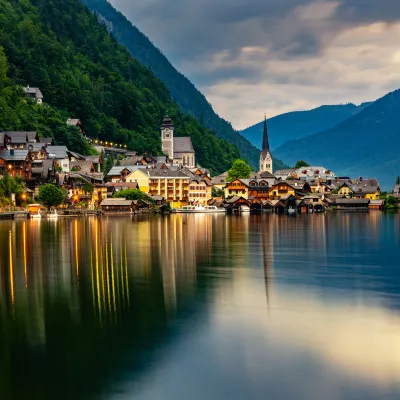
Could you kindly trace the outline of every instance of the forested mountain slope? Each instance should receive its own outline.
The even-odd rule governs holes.
[[[271,148],[274,149],[284,144],[286,141],[299,139],[328,129],[340,123],[361,111],[361,110],[371,103],[364,103],[359,106],[353,104],[337,105],[326,105],[310,110],[285,113],[268,119],[268,126]],[[239,132],[245,137],[257,148],[261,148],[262,143],[263,121]]]
[[[170,96],[164,84],[130,55],[128,51],[117,43],[83,4],[77,0],[0,0],[0,41],[9,65],[8,76],[13,84],[39,86],[44,96],[44,101],[51,106],[34,113],[44,114],[52,112],[63,118],[67,115],[81,119],[88,135],[125,144],[139,152],[161,153],[159,126],[164,114],[168,113],[173,118],[177,136],[191,135],[198,162],[216,173],[225,171],[239,155],[237,148],[216,136],[212,131],[205,128],[193,117],[181,112]],[[36,123],[33,117],[24,117],[17,121],[14,117],[3,123],[2,129],[31,129]],[[44,120],[50,121],[52,117],[48,116]]]
[[[315,165],[323,165],[331,169],[338,174],[343,175],[377,177],[386,190],[391,188],[400,172],[400,127],[399,123],[400,107],[400,90],[396,90],[376,101],[357,114],[338,125],[330,129],[301,139],[288,142],[275,150],[276,155],[291,164],[296,160],[303,159]]]
[[[242,136],[226,121],[217,115],[202,93],[183,75],[175,69],[159,49],[154,46],[147,36],[146,36],[119,12],[113,8],[111,4],[106,0],[82,0],[87,6],[99,16],[99,20],[103,22],[107,28],[118,41],[125,46],[136,59],[144,65],[151,69],[157,77],[161,79],[167,87],[172,97],[180,107],[182,111],[191,114],[206,127],[213,130],[217,136],[225,139],[239,148],[241,156],[249,161],[253,167],[258,166],[259,152],[251,143]]]

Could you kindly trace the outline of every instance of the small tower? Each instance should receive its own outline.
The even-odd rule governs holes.
[[[264,121],[263,139],[262,150],[260,156],[260,172],[268,172],[272,174],[273,172],[273,162],[272,157],[270,152],[267,127],[266,115]]]
[[[174,130],[171,119],[168,115],[166,115],[163,120],[161,127],[161,131],[162,149],[163,153],[168,156],[169,160],[169,161],[173,161],[174,155],[173,140],[174,142]]]

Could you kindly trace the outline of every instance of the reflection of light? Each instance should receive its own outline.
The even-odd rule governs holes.
[[[130,305],[129,290],[129,284],[128,267],[127,256],[127,252],[126,239],[125,241],[125,269],[126,281],[127,293],[127,297],[128,309]]]
[[[101,308],[100,299],[100,294],[99,273],[99,257],[98,250],[99,252],[98,245],[98,220],[96,220],[95,223],[95,258],[96,278],[97,293],[98,303],[98,309],[99,313],[100,327],[102,324]]]
[[[78,222],[76,219],[74,222],[75,249],[75,254],[76,272],[76,276],[79,284],[79,264],[78,245]]]
[[[107,283],[107,292],[108,302],[109,312],[111,316],[111,303],[110,292],[109,277],[109,273],[108,254],[108,242],[106,239],[106,247],[105,251],[106,259],[106,265]]]
[[[114,315],[115,321],[117,321],[116,308],[115,286],[114,275],[114,268],[113,257],[112,238],[112,234],[110,237],[110,250],[111,268],[112,287],[113,297]]]
[[[26,222],[24,222],[23,225],[23,248],[24,266],[24,272],[25,282],[25,286],[28,287],[27,270],[27,257],[26,238]]]
[[[9,264],[10,282],[11,298],[13,306],[14,306],[14,283],[13,264],[12,244],[12,233],[10,229],[9,234]],[[13,309],[13,313],[14,315],[14,311]]]

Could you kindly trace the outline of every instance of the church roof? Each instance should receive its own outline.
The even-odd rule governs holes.
[[[190,137],[174,137],[173,141],[173,145],[174,153],[189,153],[194,152],[194,150],[191,139]]]
[[[173,127],[172,122],[169,116],[167,114],[163,119],[161,127],[164,128],[171,128]]]

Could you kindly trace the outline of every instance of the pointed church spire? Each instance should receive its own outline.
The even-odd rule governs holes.
[[[268,133],[267,128],[267,122],[266,115],[265,113],[264,122],[263,139],[262,151],[268,151],[270,150],[269,145]]]

